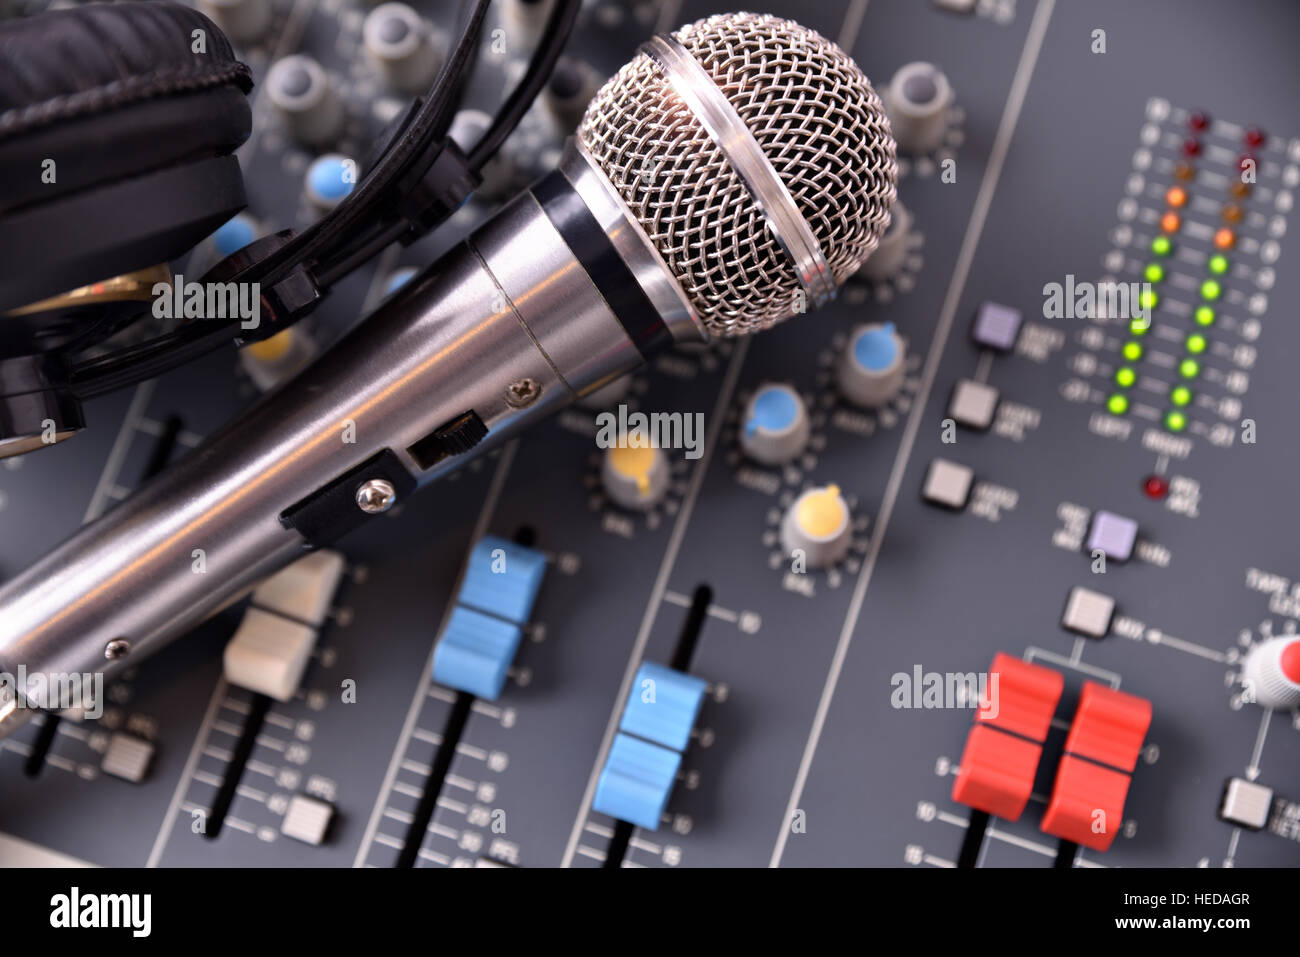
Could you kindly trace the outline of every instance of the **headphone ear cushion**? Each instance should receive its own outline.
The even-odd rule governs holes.
[[[172,3],[122,2],[53,11],[0,24],[0,180],[7,185],[0,197],[0,232],[27,247],[50,276],[51,293],[178,256],[244,205],[242,182],[232,191],[232,175],[238,180],[238,163],[230,155],[251,133],[251,112],[246,95],[253,85],[249,68],[237,60],[228,38],[200,12]],[[106,246],[79,257],[83,267],[55,276],[52,265],[67,258],[58,247],[67,239],[54,230],[56,209],[64,233],[113,225],[119,206],[132,261],[118,264]],[[189,188],[213,192],[212,203],[190,200],[185,211],[137,208],[152,175],[172,189],[183,187],[185,169],[193,173]],[[37,255],[32,242],[53,243]],[[9,297],[0,286],[0,310]],[[158,208],[170,197],[158,195]]]

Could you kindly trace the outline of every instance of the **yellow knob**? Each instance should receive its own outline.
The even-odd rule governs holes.
[[[643,495],[648,492],[650,484],[650,472],[655,460],[656,450],[648,445],[642,446],[628,445],[615,447],[609,450],[609,462],[614,471],[620,475],[635,482],[638,490]]]
[[[293,329],[286,329],[281,332],[261,341],[250,344],[245,348],[254,358],[260,361],[269,362],[275,361],[283,357],[289,350],[293,342]]]
[[[796,521],[800,529],[809,536],[818,539],[830,538],[843,528],[846,517],[846,509],[838,487],[832,484],[812,492],[803,497],[798,504],[796,515]]]

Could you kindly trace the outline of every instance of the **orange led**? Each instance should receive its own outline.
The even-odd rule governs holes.
[[[1230,191],[1235,197],[1244,198],[1250,194],[1251,188],[1250,184],[1238,181],[1233,184]]]
[[[1228,204],[1223,207],[1222,214],[1224,221],[1231,223],[1236,223],[1240,221],[1243,215],[1241,207],[1236,204]]]
[[[1214,244],[1217,249],[1230,249],[1235,243],[1235,236],[1231,229],[1222,228],[1216,231],[1214,238]]]
[[[1191,165],[1185,162],[1179,162],[1175,168],[1175,176],[1180,180],[1189,180],[1193,178],[1195,171]]]
[[[1165,199],[1171,207],[1179,208],[1185,205],[1187,200],[1187,193],[1182,187],[1174,186],[1167,191]]]
[[[1179,230],[1181,223],[1180,217],[1175,213],[1171,211],[1165,213],[1160,220],[1160,225],[1162,230],[1167,233],[1175,233]]]

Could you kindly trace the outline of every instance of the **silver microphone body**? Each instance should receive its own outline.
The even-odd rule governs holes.
[[[113,673],[144,657],[262,578],[301,555],[308,542],[281,517],[334,479],[388,449],[420,486],[433,481],[536,421],[641,364],[643,347],[629,332],[532,191],[515,199],[293,379],[0,589],[0,672],[16,674],[18,664],[39,662],[44,673]],[[558,175],[590,214],[628,271],[662,323],[661,345],[706,338],[671,275],[615,193],[576,144],[569,145]],[[414,449],[433,431],[472,409],[488,432],[472,449],[434,461]]]

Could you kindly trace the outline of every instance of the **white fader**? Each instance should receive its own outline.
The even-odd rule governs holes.
[[[1280,709],[1289,709],[1300,707],[1300,636],[1285,635],[1268,639],[1250,650],[1244,665],[1243,677],[1253,692],[1255,701],[1262,706]]]
[[[320,551],[306,556],[260,584],[253,593],[251,606],[224,652],[224,673],[228,683],[287,702],[296,693],[316,642],[318,630],[324,622],[344,570],[344,560],[338,552]]]

